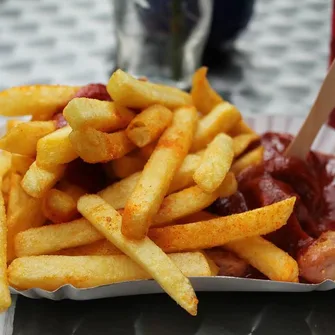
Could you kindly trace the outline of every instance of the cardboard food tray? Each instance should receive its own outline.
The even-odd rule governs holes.
[[[107,285],[86,289],[78,289],[70,285],[65,285],[52,292],[36,288],[22,291],[11,288],[12,294],[19,294],[31,298],[45,298],[55,300],[69,299],[76,300],[87,300],[112,297],[147,294],[162,293],[163,291],[154,280],[140,280],[138,281],[126,282]],[[247,279],[243,278],[221,277],[195,277],[190,279],[196,291],[237,291],[280,292],[296,292],[325,291],[335,289],[335,282],[330,280],[325,281],[319,284],[307,284],[278,282],[267,280]],[[300,117],[282,116],[283,115],[273,116],[259,115],[245,118],[246,122],[257,132],[261,134],[267,131],[287,132],[292,134],[296,134],[304,119]],[[313,146],[313,149],[325,153],[335,153],[335,131],[325,125],[320,132]]]

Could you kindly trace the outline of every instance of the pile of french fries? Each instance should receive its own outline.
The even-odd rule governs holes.
[[[298,266],[293,258],[260,236],[276,230],[285,224],[293,209],[295,197],[259,209],[223,217],[218,217],[203,211],[219,197],[228,197],[237,191],[236,177],[245,167],[262,162],[263,147],[247,151],[247,147],[259,138],[244,122],[237,108],[220,97],[212,88],[206,78],[207,68],[201,68],[194,74],[192,90],[189,94],[178,89],[136,79],[120,70],[113,73],[106,88],[113,101],[103,101],[86,98],[72,98],[79,88],[63,86],[33,86],[12,88],[0,93],[0,114],[7,116],[32,115],[31,121],[8,120],[6,133],[0,140],[0,182],[0,309],[5,310],[10,304],[9,286],[22,290],[37,288],[52,291],[68,283],[80,289],[127,281],[153,278],[175,301],[192,315],[196,315],[198,301],[188,277],[217,275],[218,268],[206,253],[207,248],[222,247],[233,252],[273,280],[298,282]],[[87,194],[88,190],[68,180],[65,172],[75,159],[91,164],[101,164],[108,178],[105,188],[94,194]],[[68,125],[58,130],[52,116],[65,106],[63,113]]]

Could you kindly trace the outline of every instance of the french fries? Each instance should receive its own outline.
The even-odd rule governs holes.
[[[140,156],[138,152],[132,152],[120,158],[106,163],[106,165],[110,166],[113,172],[113,175],[119,178],[125,178],[143,169],[146,163],[146,160],[142,157]]]
[[[186,155],[190,147],[197,119],[197,111],[193,108],[183,108],[177,109],[174,113],[172,124],[163,134],[149,160],[146,164],[134,191],[128,200],[126,204],[122,222],[122,233],[129,238],[140,239],[144,238],[151,223],[153,217],[157,212],[170,186],[173,177]]]
[[[13,261],[8,270],[9,281],[12,286],[22,290],[38,287],[47,290],[52,291],[64,285],[69,284],[79,288],[87,288],[132,280],[149,279],[154,278],[151,274],[138,265],[131,259],[125,255],[105,256],[36,256],[20,258]],[[212,272],[209,262],[201,252],[174,253],[168,256],[169,261],[183,273],[185,277],[206,276],[211,276]]]
[[[231,168],[231,170],[236,176],[246,168],[253,165],[257,165],[261,163],[263,159],[264,147],[260,146],[243,155],[236,160],[233,164]]]
[[[154,217],[152,226],[159,226],[198,212],[204,209],[210,205],[220,196],[227,197],[235,193],[237,189],[237,183],[233,174],[229,173],[226,178],[218,188],[211,193],[206,193],[198,186],[194,186],[172,194],[168,196],[164,199],[158,212]]]
[[[73,147],[76,152],[85,162],[92,163],[107,162],[111,160],[120,158],[136,148],[135,146],[127,137],[124,130],[108,134],[90,127],[72,131],[69,137]]]
[[[0,149],[2,149],[10,152],[32,157],[36,156],[36,145],[39,139],[52,132],[56,129],[55,123],[52,121],[33,121],[21,123],[12,128],[5,136],[0,139]]]
[[[196,71],[193,76],[192,85],[191,95],[195,106],[199,112],[205,115],[211,112],[211,111],[215,106],[224,100],[213,90],[208,81],[206,77],[207,73],[207,67],[202,67]]]
[[[11,299],[8,282],[7,275],[7,230],[6,215],[6,211],[3,197],[0,191],[0,312],[5,311],[11,304]]]
[[[241,117],[240,113],[236,107],[227,102],[222,102],[214,107],[210,112],[199,121],[197,129],[195,133],[191,149],[192,153],[203,149],[213,140],[215,136],[221,132],[227,133],[233,127],[240,121]]]
[[[39,167],[49,169],[47,168],[52,168],[56,165],[59,165],[71,162],[78,157],[78,156],[72,145],[70,141],[69,136],[72,130],[70,126],[65,126],[42,138],[37,142],[37,150],[36,163]]]
[[[242,134],[238,135],[233,138],[233,144],[234,156],[237,157],[241,155],[248,147],[250,144],[259,139],[259,137],[257,134],[253,133],[249,133],[245,134]]]
[[[276,230],[286,224],[288,219],[292,212],[295,201],[295,196],[286,200],[276,203],[272,205],[239,214],[203,221],[181,225],[169,226],[161,228],[154,228],[150,229],[148,236],[152,240],[161,248],[166,252],[177,252],[204,249],[220,246],[232,241],[242,238],[254,236],[263,235]]]
[[[149,82],[141,81],[136,79],[119,69],[113,73],[108,83],[107,90],[113,100],[120,105],[132,108],[144,109],[150,107],[151,105],[158,104],[162,105],[170,109],[174,109],[179,107],[192,105],[192,99],[189,94],[176,88],[163,85],[154,84]]]
[[[293,258],[270,242],[259,236],[254,236],[252,237],[245,238],[225,244],[225,248],[235,253],[268,277],[269,279],[277,281],[294,282],[298,282],[299,270],[297,262]]]
[[[24,175],[27,171],[31,165],[34,161],[34,159],[30,157],[21,155],[19,154],[12,154],[11,157],[11,172],[17,173],[21,175]]]
[[[48,190],[49,190],[60,180],[64,173],[67,165],[57,165],[49,169],[43,169],[38,166],[35,161],[29,168],[22,180],[21,184],[26,193],[35,198],[39,198],[43,197]]]
[[[195,182],[200,188],[206,192],[214,192],[220,185],[223,181],[227,174],[231,166],[233,159],[234,155],[233,146],[233,140],[227,135],[220,133],[214,139],[208,146],[203,154],[201,162],[199,166],[196,170],[193,176]]]
[[[43,198],[42,207],[43,212],[46,218],[47,218],[54,223],[68,222],[74,219],[78,214],[77,207],[77,203],[75,199],[74,199],[68,194],[62,191],[56,189],[52,189],[47,191]]]
[[[16,174],[11,174],[11,182],[7,212],[7,261],[10,261],[15,258],[14,243],[14,238],[19,232],[24,231],[30,228],[40,226],[44,224],[45,220],[42,210],[41,200],[33,198],[26,193],[22,188],[20,184],[22,176]]]
[[[166,128],[171,124],[172,120],[172,112],[167,108],[161,105],[153,105],[144,110],[133,119],[129,124],[126,130],[126,133],[128,137],[133,143],[139,147],[143,147],[157,140]]]
[[[160,248],[147,237],[145,237],[141,240],[132,240],[125,238],[121,232],[121,225],[122,217],[109,205],[101,198],[95,195],[87,195],[79,199],[78,204],[78,209],[81,214],[91,222],[94,227],[98,230],[110,241],[126,254],[130,257],[155,279],[166,292],[182,307],[192,315],[197,315],[197,305],[198,301],[194,291],[188,279],[184,276],[180,270]]]
[[[6,127],[6,132],[8,132],[17,125],[24,122],[23,120],[12,119],[8,119],[10,120],[7,120]]]
[[[134,117],[136,115],[126,107],[119,106],[114,102],[106,101],[102,101],[94,99],[82,98],[73,98],[64,109],[63,114],[68,123],[72,129],[76,130],[89,127],[105,132],[111,132],[125,128]]]

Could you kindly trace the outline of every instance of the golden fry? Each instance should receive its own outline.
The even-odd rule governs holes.
[[[99,131],[90,127],[79,130],[73,130],[69,136],[71,142],[74,149],[77,153],[85,162],[92,163],[107,162],[111,160],[120,158],[135,149],[135,145],[129,140],[124,131],[120,131],[110,134]]]
[[[138,80],[119,69],[112,74],[107,86],[107,90],[114,101],[123,106],[134,108],[142,109],[150,107],[151,105],[158,104],[162,105],[170,109],[173,109],[184,106],[192,105],[192,99],[189,94],[176,88]]]
[[[54,255],[50,256],[35,256],[16,259],[9,267],[8,272],[9,281],[12,286],[22,290],[38,287],[45,290],[52,291],[64,285],[69,284],[79,288],[86,288],[134,280],[147,279],[151,279],[153,276],[143,269],[127,256],[123,255],[107,256],[61,256]],[[209,263],[205,256],[200,252],[191,252],[187,253],[171,254],[167,257],[186,277],[211,276],[211,268]]]
[[[299,270],[297,262],[293,258],[270,242],[259,236],[254,236],[230,242],[224,245],[224,248],[232,251],[268,277],[269,279],[277,281],[294,282],[298,282]]]
[[[201,67],[194,73],[192,83],[192,87],[191,94],[193,102],[195,106],[199,112],[206,115],[211,112],[211,111],[215,106],[223,101],[222,97],[216,93],[210,85],[206,77],[207,73],[207,67]]]
[[[162,250],[153,242],[147,236],[140,240],[131,240],[126,238],[121,231],[122,216],[116,211],[101,198],[95,195],[88,195],[80,198],[78,202],[78,211],[91,222],[94,227],[98,230],[110,241],[126,254],[156,280],[163,289],[182,307],[192,315],[197,315],[197,305],[198,301],[194,291],[188,279],[184,276],[180,270]]]
[[[159,226],[198,212],[204,209],[210,205],[219,197],[223,194],[224,197],[229,196],[236,192],[237,188],[237,184],[233,174],[230,172],[227,176],[227,180],[224,180],[214,192],[210,193],[205,192],[197,185],[172,194],[168,196],[164,199],[158,212],[154,217],[152,226]]]
[[[75,98],[68,103],[63,112],[65,118],[73,130],[79,130],[88,127],[94,128],[94,129],[106,132],[111,132],[125,128],[134,117],[135,113],[124,107],[118,105],[114,102],[85,98]]]
[[[114,176],[118,177],[119,178],[125,178],[143,169],[146,163],[146,160],[139,155],[137,151],[133,153],[132,152],[127,155],[120,158],[107,163],[106,164],[111,166]]]
[[[236,160],[233,164],[231,168],[231,170],[236,176],[243,171],[247,167],[260,164],[263,160],[264,147],[260,146],[259,147],[245,154]]]
[[[286,224],[287,220],[292,213],[295,201],[295,196],[286,200],[264,207],[255,210],[214,219],[181,225],[169,226],[161,228],[154,228],[150,229],[148,236],[161,248],[166,252],[177,252],[191,250],[205,249],[223,245],[231,241],[243,238],[260,235],[264,235],[278,229]]]
[[[4,151],[0,152],[0,179],[2,183],[2,178],[8,173],[11,168],[12,164],[12,154],[8,152]]]
[[[8,132],[13,128],[19,124],[24,122],[26,121],[14,119],[9,119],[8,121],[7,119],[6,128],[6,132]]]
[[[249,145],[257,140],[259,140],[259,136],[255,133],[251,133],[247,134],[244,134],[238,135],[233,138],[233,142],[234,156],[237,157],[241,155],[249,146]]]
[[[191,150],[194,152],[204,149],[214,138],[218,134],[221,132],[227,133],[241,118],[241,114],[236,107],[227,102],[223,102],[215,106],[212,111],[201,119],[200,120],[196,131],[194,137]]]
[[[212,219],[216,217],[218,217],[211,213],[204,210],[194,213],[191,214],[176,221],[176,224],[185,224],[192,223],[200,221],[204,221]]]
[[[21,155],[19,154],[12,154],[11,165],[11,172],[18,173],[18,174],[23,175],[27,172],[29,168],[34,161],[34,159],[30,157]]]
[[[32,121],[30,122],[20,123],[9,131],[5,136],[0,139],[0,149],[19,154],[32,157],[36,156],[36,148],[38,140],[48,134],[52,132],[56,129],[55,123],[52,121]]]
[[[50,120],[53,115],[63,108],[79,89],[79,87],[75,87],[58,85],[33,85],[29,86],[14,87],[0,92],[0,114],[6,116],[14,116],[33,115],[35,119],[44,120]]]
[[[172,112],[167,108],[161,105],[153,105],[144,110],[133,119],[129,124],[126,130],[126,133],[128,137],[133,143],[139,147],[143,147],[157,140],[166,128],[171,124],[172,120]]]
[[[57,165],[52,168],[47,170],[41,168],[37,166],[35,161],[29,168],[22,180],[21,184],[26,193],[35,198],[39,198],[43,197],[45,193],[53,187],[62,177],[66,169],[66,165]]]
[[[73,198],[73,199],[77,204],[78,199],[83,195],[86,194],[86,191],[82,188],[76,185],[65,180],[61,180],[57,185],[57,189],[65,193]]]
[[[256,134],[253,129],[250,128],[244,120],[242,120],[236,124],[229,132],[229,135],[233,137],[243,134]]]
[[[140,239],[144,238],[151,223],[152,218],[157,212],[169,188],[175,173],[182,163],[190,147],[197,119],[197,111],[193,108],[183,108],[177,109],[174,113],[172,124],[162,135],[155,149],[143,170],[140,179],[137,184],[134,191],[131,195],[126,204],[122,222],[122,233],[129,238]]]
[[[71,162],[78,157],[78,156],[72,145],[70,141],[69,136],[72,130],[70,126],[65,126],[42,138],[37,142],[37,150],[36,163],[39,167],[48,169],[54,167],[55,165],[59,165]]]
[[[139,154],[147,161],[149,159],[157,144],[157,142],[153,142],[141,148],[139,148]]]
[[[227,174],[231,166],[233,159],[234,155],[233,146],[233,142],[231,138],[227,135],[221,133],[216,136],[209,144],[204,153],[202,157],[201,163],[194,173],[193,178],[195,182],[200,188],[206,192],[213,192],[220,186]]]

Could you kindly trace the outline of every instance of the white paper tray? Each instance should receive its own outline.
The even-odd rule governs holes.
[[[159,293],[164,292],[154,280],[141,280],[139,281],[126,282],[85,289],[78,289],[70,285],[65,285],[58,289],[52,292],[36,288],[23,291],[19,291],[11,288],[11,293],[18,294],[31,298],[45,298],[55,300],[69,299],[76,300],[87,300],[112,297],[135,295]],[[287,283],[264,280],[224,277],[195,277],[191,279],[192,284],[196,291],[228,291],[293,292],[325,291],[335,289],[335,282],[330,280],[325,281],[319,285],[313,284]],[[247,122],[259,134],[269,131],[287,132],[295,135],[303,122],[303,118],[287,116],[279,116],[259,115],[245,118]],[[335,131],[325,125],[320,132],[313,146],[313,149],[322,152],[335,154]]]

